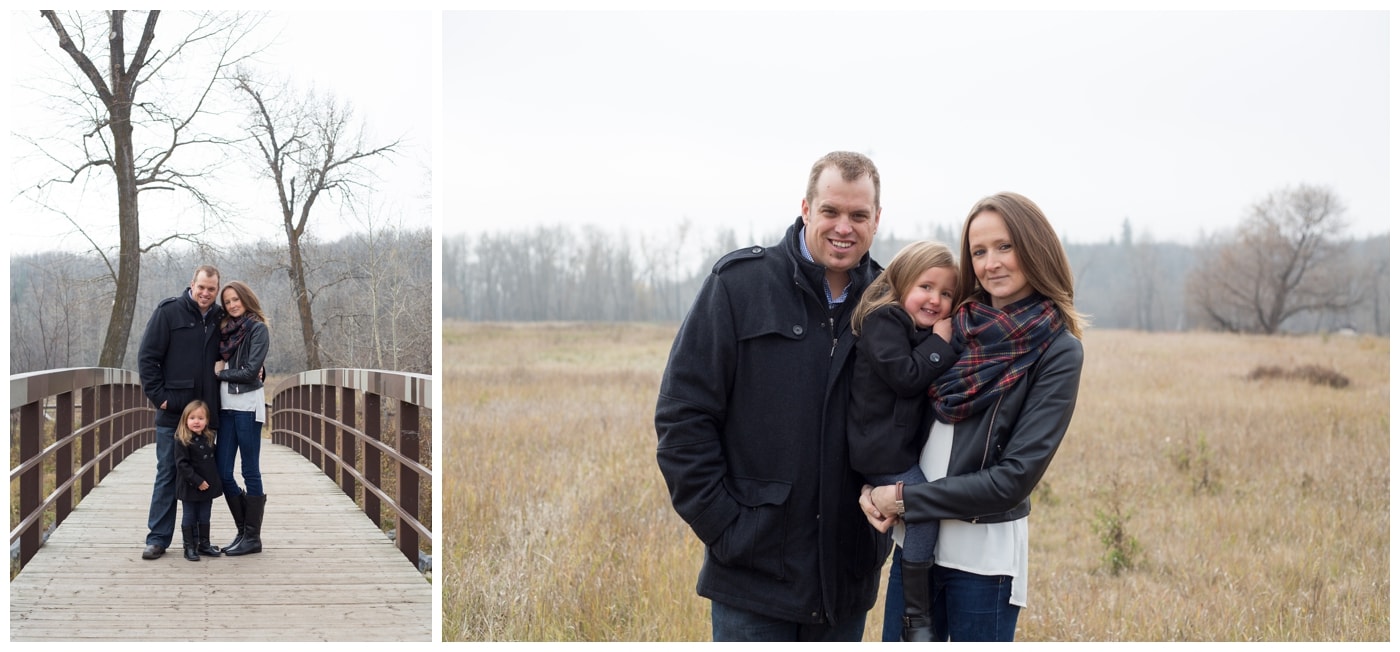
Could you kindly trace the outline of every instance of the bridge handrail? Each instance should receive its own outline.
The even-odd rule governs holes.
[[[395,517],[396,546],[412,562],[419,563],[420,540],[431,550],[431,528],[423,523],[431,513],[431,502],[422,506],[421,492],[432,485],[432,467],[420,459],[425,432],[431,450],[432,378],[422,374],[360,369],[325,369],[303,372],[280,383],[272,393],[272,408],[268,415],[273,443],[289,446],[324,471],[350,497],[356,500],[358,487],[364,489],[362,511],[381,528],[381,504],[390,507]],[[385,398],[391,401],[388,414],[398,413],[396,447],[381,441]],[[392,462],[396,497],[383,487],[381,453]]]
[[[129,370],[83,366],[11,375],[11,446],[19,444],[18,461],[11,470],[10,483],[19,482],[19,511],[13,518],[10,540],[12,546],[19,541],[19,567],[29,562],[42,544],[42,518],[50,509],[54,510],[53,528],[61,524],[81,500],[132,451],[154,441],[154,410],[140,389],[139,374]],[[51,403],[53,411],[52,443],[46,446],[43,418]],[[45,493],[45,467],[53,463],[53,489]],[[76,392],[82,401],[73,400]]]

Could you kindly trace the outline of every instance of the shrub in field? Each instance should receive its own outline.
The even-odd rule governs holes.
[[[1192,493],[1205,493],[1213,495],[1219,492],[1221,485],[1218,477],[1213,470],[1212,455],[1206,435],[1202,433],[1197,436],[1195,446],[1192,446],[1187,438],[1183,438],[1181,445],[1171,453],[1173,464],[1179,471],[1193,475]],[[1191,474],[1194,468],[1196,473]]]
[[[1032,494],[1032,499],[1035,505],[1048,507],[1052,507],[1060,503],[1060,499],[1058,495],[1054,493],[1050,482],[1043,480],[1037,485]]]
[[[1347,387],[1351,380],[1344,375],[1334,370],[1314,364],[1310,364],[1295,368],[1291,370],[1286,370],[1278,366],[1259,366],[1253,369],[1246,377],[1250,380],[1273,379],[1296,380],[1303,380],[1316,385],[1324,385],[1339,389]]]
[[[1126,570],[1130,570],[1137,565],[1142,549],[1140,542],[1127,531],[1127,524],[1132,514],[1124,509],[1122,503],[1122,492],[1118,478],[1113,478],[1106,493],[1108,505],[1104,508],[1096,508],[1093,529],[1105,549],[1102,561],[1112,575],[1117,575]]]

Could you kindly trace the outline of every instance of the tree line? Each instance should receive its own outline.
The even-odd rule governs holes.
[[[1160,331],[1211,330],[1266,333],[1353,330],[1384,335],[1389,333],[1389,235],[1361,239],[1345,238],[1342,203],[1328,189],[1303,185],[1278,189],[1248,211],[1242,223],[1189,245],[1156,241],[1148,231],[1125,219],[1119,236],[1097,243],[1065,243],[1076,277],[1076,305],[1097,327]],[[682,318],[715,260],[740,246],[773,244],[785,225],[776,223],[773,232],[741,241],[732,230],[704,233],[688,225],[633,238],[621,231],[592,226],[557,226],[443,238],[442,317],[478,321],[677,321]],[[886,262],[910,240],[882,231],[870,249],[876,261]],[[960,224],[938,224],[920,229],[930,238],[957,246]]]
[[[303,241],[308,301],[319,317],[314,335],[323,367],[369,368],[432,374],[432,230],[424,229],[375,229],[331,242]],[[10,374],[66,367],[96,366],[104,340],[106,319],[113,301],[113,288],[103,261],[95,254],[54,251],[10,257]],[[307,370],[305,344],[299,324],[299,308],[287,270],[288,253],[286,244],[256,241],[218,249],[207,247],[165,248],[144,256],[135,324],[122,346],[128,368],[135,368],[137,351],[146,320],[160,300],[184,292],[198,264],[212,264],[220,269],[222,286],[235,279],[247,282],[257,295],[270,322],[271,342],[267,373],[281,375]]]

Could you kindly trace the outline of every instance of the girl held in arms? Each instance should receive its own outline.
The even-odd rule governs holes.
[[[851,466],[874,484],[917,484],[927,481],[918,463],[928,430],[924,420],[929,410],[928,389],[957,359],[949,316],[958,298],[958,271],[950,248],[941,243],[921,240],[904,247],[864,293],[852,317],[852,331],[858,334],[847,429]],[[901,570],[905,578],[902,641],[933,641],[927,580],[938,535],[938,520],[905,524]]]

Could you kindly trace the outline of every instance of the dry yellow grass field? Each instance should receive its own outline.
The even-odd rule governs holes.
[[[1369,337],[1261,337],[1203,333],[1161,334],[1089,330],[1078,409],[1066,441],[1032,500],[1030,606],[1021,615],[1017,639],[1075,641],[1382,641],[1390,639],[1389,518],[1389,339]],[[491,325],[445,322],[443,328],[443,636],[452,641],[685,641],[709,639],[708,602],[693,593],[703,549],[671,507],[656,462],[652,417],[659,380],[676,326],[572,324]],[[1255,367],[1296,368],[1314,364],[1346,375],[1351,385],[1340,389],[1299,380],[1249,380]],[[882,602],[868,617],[866,640],[879,640]]]

